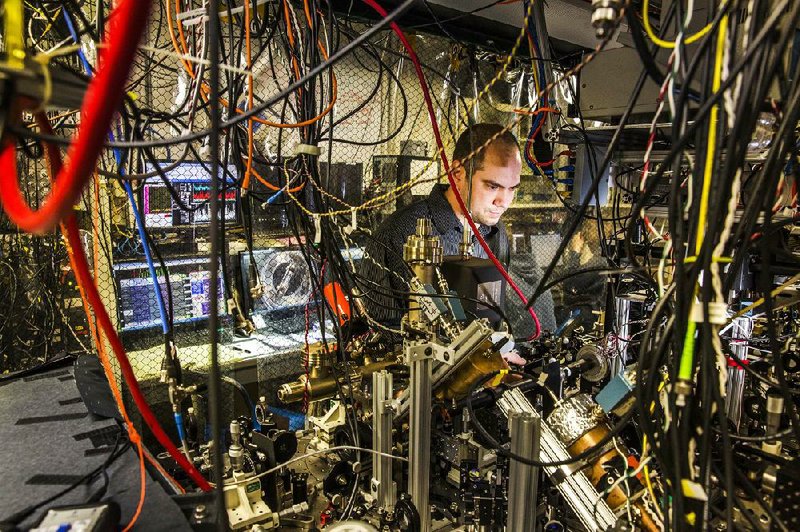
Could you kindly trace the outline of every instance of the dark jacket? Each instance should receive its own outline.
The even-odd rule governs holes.
[[[463,227],[444,194],[449,185],[436,185],[427,197],[394,213],[384,220],[365,245],[365,255],[358,272],[371,282],[380,285],[380,289],[367,282],[359,288],[364,295],[363,299],[371,317],[384,325],[397,327],[407,307],[407,300],[402,294],[408,292],[408,287],[398,276],[407,282],[411,273],[402,260],[403,246],[409,235],[415,232],[417,219],[424,217],[430,219],[434,234],[440,236],[445,256],[457,255],[462,237]],[[491,227],[479,225],[479,230],[493,252],[507,268],[509,259],[508,237],[503,222]],[[488,258],[473,234],[473,257]],[[392,295],[378,293],[390,291]]]

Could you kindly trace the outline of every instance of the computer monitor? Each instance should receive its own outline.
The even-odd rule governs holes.
[[[142,188],[142,202],[145,226],[153,228],[172,228],[208,224],[210,219],[210,163],[185,162],[165,173],[176,194],[184,204],[188,205],[192,210],[186,211],[181,209],[160,177],[150,178]],[[220,187],[226,182],[224,193],[220,190],[220,217],[224,216],[226,223],[234,224],[238,222],[238,209],[239,195],[238,188],[234,186],[235,166],[229,164],[226,168],[220,167]],[[154,165],[145,164],[145,172],[154,171]],[[166,167],[170,162],[160,162],[159,166]]]
[[[161,325],[161,318],[150,272],[146,262],[126,262],[113,265],[113,270],[119,293],[118,310],[120,328],[123,332],[157,327]],[[175,324],[184,323],[206,319],[210,313],[210,282],[209,259],[204,257],[165,260],[171,288],[172,296],[173,319]],[[157,265],[156,270],[161,293],[167,306],[166,278],[161,268]],[[225,310],[223,283],[221,276],[218,281],[218,297],[220,314],[224,314]]]
[[[251,251],[255,262],[251,271],[251,252],[240,252],[240,263],[242,282],[242,291],[246,309],[249,313],[252,321],[258,330],[265,330],[273,333],[288,334],[299,332],[305,329],[305,306],[314,290],[308,266],[299,248],[276,247]],[[262,292],[254,295],[250,288],[256,285],[257,280],[261,282]],[[316,312],[309,312],[309,318],[313,319]],[[252,275],[257,272],[257,278]]]
[[[312,311],[321,299],[319,294],[310,299],[315,290],[308,264],[302,254],[301,250],[295,247],[274,247],[263,249],[253,250],[252,255],[262,288],[262,292],[254,297],[251,289],[256,283],[251,271],[251,252],[240,252],[240,263],[243,297],[246,308],[258,329],[266,328],[278,332],[290,333],[305,329],[305,304],[310,303]],[[364,253],[359,247],[341,251],[346,260],[359,261]],[[309,318],[312,323],[316,320],[316,312],[309,312]]]
[[[241,269],[245,288],[244,292],[248,310],[254,313],[260,313],[273,311],[305,305],[312,291],[312,284],[308,265],[300,250],[295,248],[283,248],[278,247],[252,251],[252,257],[255,261],[255,269],[264,291],[257,297],[252,297],[250,287],[255,285],[255,279],[251,279],[251,252],[240,252]]]
[[[363,165],[360,163],[332,163],[328,172],[328,163],[324,162],[319,162],[320,168],[319,174],[325,189],[332,194],[335,198],[329,198],[333,203],[334,209],[344,209],[345,205],[356,206],[361,204],[362,200],[363,176]]]

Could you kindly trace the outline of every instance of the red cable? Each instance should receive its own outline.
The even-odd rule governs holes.
[[[114,11],[109,23],[109,44],[100,51],[100,68],[87,90],[81,110],[82,119],[75,142],[70,146],[66,166],[54,179],[51,191],[41,207],[35,211],[31,209],[21,191],[16,166],[16,141],[9,137],[3,145],[0,155],[0,201],[9,219],[25,231],[40,234],[48,233],[71,211],[91,175],[100,152],[104,144],[109,126],[125,94],[125,83],[136,52],[136,48],[146,25],[152,0],[123,0]],[[17,116],[8,116],[6,120],[14,120]]]
[[[454,192],[455,198],[473,233],[491,261],[522,301],[527,305],[527,299],[489,247],[472,219],[456,186],[454,179],[451,174],[449,163],[445,154],[444,146],[435,116],[432,102],[428,87],[419,59],[402,31],[395,22],[391,22],[390,26],[402,43],[414,65],[420,84],[439,151],[451,188]],[[541,332],[541,326],[532,305],[528,310],[535,324],[536,333],[530,339],[538,338]],[[373,0],[363,0],[382,16],[387,17],[389,13]]]
[[[159,442],[203,491],[211,491],[211,487],[207,481],[176,447],[160,425],[145,399],[119,337],[110,319],[89,271],[89,267],[80,235],[77,219],[74,214],[69,214],[64,221],[68,242],[73,252],[75,263],[75,273],[79,286],[83,289],[96,317],[118,360],[122,374],[145,423]],[[60,174],[62,166],[61,156],[59,148],[52,144],[45,144],[48,163],[47,167],[52,179],[53,175]],[[53,132],[47,117],[44,113],[36,113],[36,119],[39,127],[45,133],[52,136]]]

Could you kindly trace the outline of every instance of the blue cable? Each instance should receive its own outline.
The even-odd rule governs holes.
[[[169,331],[166,309],[161,292],[157,275],[147,240],[143,221],[135,202],[135,197],[129,181],[123,181],[123,186],[130,202],[147,264],[153,282],[154,290],[162,323],[162,330],[165,336]],[[174,416],[178,435],[181,443],[186,441],[184,426],[181,412],[176,412]],[[66,9],[61,9],[70,33],[75,43],[79,45],[79,38],[72,21]],[[78,48],[78,55],[88,76],[92,77],[92,70],[82,50]],[[122,157],[119,149],[114,147],[113,151],[120,175],[124,175],[124,168],[122,164]],[[113,142],[115,137],[110,130],[107,137]]]
[[[166,335],[169,331],[166,309],[156,271],[147,240],[143,221],[135,202],[135,197],[131,186],[128,181],[123,181],[122,183],[131,205],[140,239],[141,239],[145,257],[153,284],[156,299],[162,324],[162,331]],[[79,38],[72,21],[66,9],[61,9],[72,38],[79,45]],[[92,77],[92,70],[82,50],[78,49],[78,55],[81,60],[87,75]],[[124,175],[124,169],[122,165],[122,157],[119,149],[115,148],[111,151],[113,151],[119,170],[120,175]],[[114,141],[114,136],[112,132],[108,132],[109,140]]]
[[[169,331],[167,316],[165,305],[158,280],[157,274],[148,245],[145,232],[144,224],[139,211],[136,206],[134,194],[131,186],[129,182],[123,180],[123,185],[132,207],[137,228],[142,244],[150,275],[152,279],[160,316],[162,323],[162,331],[166,335]],[[122,171],[120,166],[120,174],[124,175]],[[109,135],[113,142],[113,135]]]
[[[182,413],[180,412],[175,412],[174,417],[177,429],[179,439],[182,443],[186,441],[186,436],[184,428]]]
[[[527,143],[533,143],[535,139],[532,137],[535,133],[544,119],[544,113],[538,113],[535,117],[527,138]],[[524,153],[526,163],[532,171],[540,173],[544,176],[547,172],[543,172],[527,154],[527,144]],[[541,47],[534,27],[529,26],[528,31],[535,48],[541,57]],[[537,63],[537,68],[539,72],[539,78],[544,83],[546,74],[544,64],[540,57]],[[539,107],[546,107],[548,102],[543,94],[539,102]]]
[[[64,18],[71,36],[76,44],[80,45],[79,37],[75,28],[73,22],[66,9],[67,8],[63,8],[62,11]],[[92,77],[91,67],[83,52],[81,48],[78,48],[77,53],[88,76]]]

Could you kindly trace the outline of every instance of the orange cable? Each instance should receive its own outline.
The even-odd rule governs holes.
[[[99,229],[99,219],[100,211],[99,204],[100,191],[98,174],[96,170],[93,174],[93,183],[94,187],[92,223],[93,231],[93,255],[94,279],[97,279],[99,274],[99,240],[100,236]],[[134,525],[140,516],[144,503],[146,495],[146,489],[145,466],[143,455],[143,444],[137,433],[135,441],[138,450],[140,467],[140,495],[136,510],[134,514],[123,532],[128,532]],[[98,353],[103,352],[102,358],[108,359],[108,355],[105,349],[101,334],[93,320],[90,320],[93,324],[97,333],[95,340],[98,347]],[[124,405],[120,395],[118,401],[118,408],[124,411]],[[123,416],[127,423],[131,422],[129,421],[126,411]],[[84,298],[84,305],[88,307],[88,301]],[[129,433],[132,427],[132,422],[129,425]]]
[[[335,74],[332,77],[332,97],[327,107],[317,116],[301,122],[290,124],[272,122],[255,116],[248,120],[248,151],[246,172],[242,184],[242,189],[246,190],[249,186],[251,175],[255,175],[260,182],[274,191],[281,190],[259,176],[252,168],[253,141],[252,121],[278,128],[295,128],[308,126],[320,120],[332,110],[338,98],[338,84]],[[252,69],[251,60],[250,11],[249,6],[245,1],[246,48],[248,69]],[[291,22],[287,4],[284,2],[284,12],[289,40],[293,47],[295,42],[294,35],[291,29]],[[252,82],[252,74],[248,78],[248,110],[252,108],[253,103]],[[324,61],[328,59],[328,52],[319,38],[317,44]],[[306,3],[305,8],[307,19],[310,27],[314,26]],[[220,97],[220,102],[228,108],[229,104],[224,98]],[[296,62],[293,55],[292,60],[295,67],[295,72],[299,78],[299,71],[296,67]],[[295,192],[303,188],[304,184],[295,189],[289,189],[289,192]],[[243,111],[237,108],[236,112],[241,114]]]
[[[284,16],[286,24],[287,36],[292,49],[296,47],[295,39],[292,27],[291,17],[288,5],[288,0],[283,0],[284,12]],[[298,80],[301,78],[299,67],[298,63],[294,54],[290,54],[292,62],[293,69]],[[302,93],[302,87],[298,89],[298,93]]]
[[[106,351],[103,345],[102,331],[92,329],[95,333],[94,341],[98,349],[98,354],[118,409],[123,417],[131,442],[137,446],[140,458],[140,468],[142,472],[140,492],[140,497],[136,512],[124,532],[128,531],[139,517],[144,501],[146,490],[145,479],[143,475],[144,469],[142,450],[142,440],[129,417],[126,410]],[[66,243],[69,258],[73,271],[77,271],[74,252],[66,237],[67,231],[65,224],[60,222],[59,226]],[[93,322],[93,318],[88,308],[88,299],[85,294],[83,287],[78,283],[79,290],[87,316],[87,321]],[[91,282],[96,282],[94,278]]]
[[[285,187],[279,187],[271,183],[264,178],[254,169],[252,169],[252,174],[264,185],[271,190],[276,192],[281,190]],[[305,181],[296,187],[287,189],[289,193],[294,193],[299,191],[303,189],[306,183]]]
[[[140,497],[136,511],[130,522],[123,532],[129,531],[137,520],[143,507],[146,489],[141,439],[128,416],[102,340],[101,333],[97,327],[82,286],[78,282],[78,287],[91,336],[97,348],[99,357],[118,409],[122,415],[131,440],[138,447],[139,453],[141,476]],[[92,223],[94,275],[96,280],[99,263],[99,252],[97,240],[99,237],[97,216],[99,212],[99,185],[97,173],[93,172],[94,184]],[[63,224],[59,224],[68,254],[71,267],[75,272],[74,252],[66,236],[66,229]],[[52,163],[47,156],[49,152],[45,151],[48,167]]]
[[[543,112],[556,114],[560,114],[560,111],[558,109],[547,107],[541,107],[537,109],[532,111],[530,110],[517,108],[512,111],[517,114],[521,114],[533,116]]]
[[[188,46],[183,28],[183,26],[177,16],[181,13],[180,4],[181,0],[175,0],[175,8],[176,20],[178,27],[178,33],[181,41],[184,45],[184,53],[188,54]],[[196,77],[193,70],[190,65],[190,75],[194,78]]]
[[[309,26],[309,27],[313,29],[313,23],[308,2],[308,0],[304,0],[304,10]]]
[[[169,35],[176,53],[180,56],[180,60],[184,67],[190,75],[194,78],[192,69],[188,61],[183,58],[179,46],[178,42],[175,36],[174,26],[170,12],[170,0],[166,0],[165,5],[166,15]],[[177,3],[181,0],[176,0]]]
[[[146,495],[146,474],[144,456],[143,446],[141,441],[137,441],[137,445],[139,457],[140,469],[140,491],[138,504],[134,514],[131,519],[123,530],[123,532],[129,532],[133,527],[140,516],[142,511]]]
[[[98,350],[98,354],[118,409],[122,415],[132,441],[136,444],[138,452],[140,465],[140,496],[136,511],[123,532],[129,531],[138,519],[142,510],[146,494],[146,481],[144,460],[145,456],[158,471],[184,494],[186,490],[148,453],[144,452],[142,440],[132,423],[127,413],[103,340],[102,333],[97,326],[82,288],[79,283],[79,290],[89,326],[92,338]],[[92,223],[93,229],[93,246],[94,278],[97,279],[99,268],[99,248],[98,241],[100,237],[99,230],[99,180],[96,171],[93,176],[94,184]],[[65,239],[70,262],[73,262],[73,251]],[[62,236],[65,232],[62,225]]]
[[[327,107],[318,115],[310,119],[296,123],[282,123],[274,122],[255,116],[248,120],[272,127],[289,129],[305,127],[322,119],[332,110],[338,97],[338,84],[334,74],[333,81],[332,98]],[[178,55],[188,55],[188,45],[181,24],[178,25],[180,42],[175,38],[174,27],[169,11],[170,0],[166,0],[167,12],[167,20],[173,47]],[[188,62],[181,58],[182,63],[186,71],[192,79],[197,79],[194,71]],[[291,20],[287,18],[287,30],[290,42],[294,47],[295,39],[291,27]],[[210,91],[207,83],[201,81],[201,94],[206,100]],[[292,60],[296,76],[300,79],[299,68],[293,55]],[[318,41],[321,53],[325,60],[329,56],[323,45]],[[181,13],[179,4],[180,0],[176,0],[175,12],[176,16]],[[229,107],[229,102],[220,96],[219,101],[224,107]],[[241,115],[244,111],[236,107],[236,112]],[[284,5],[284,9],[288,17],[288,6]],[[248,77],[252,80],[252,73]]]

